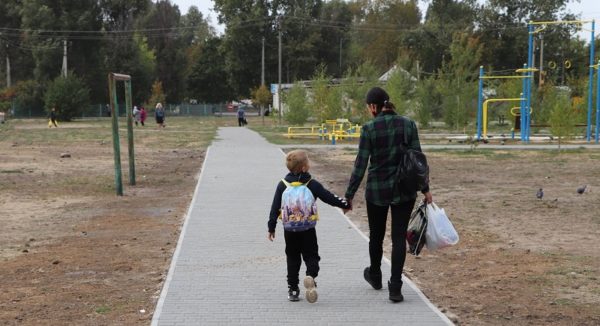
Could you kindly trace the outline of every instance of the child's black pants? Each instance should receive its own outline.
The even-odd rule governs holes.
[[[288,285],[294,287],[299,285],[299,275],[302,259],[303,259],[306,265],[306,274],[316,278],[319,271],[319,264],[320,258],[318,254],[318,245],[315,227],[306,231],[296,232],[284,231],[284,236],[286,244],[287,269],[288,273],[287,277]]]

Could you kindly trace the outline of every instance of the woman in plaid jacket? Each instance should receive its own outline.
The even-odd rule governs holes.
[[[400,152],[403,144],[407,144],[408,148],[421,151],[417,128],[413,121],[396,113],[387,93],[379,87],[374,87],[367,93],[366,100],[367,106],[374,118],[362,126],[359,148],[350,180],[345,196],[351,202],[368,168],[368,173],[365,193],[370,234],[369,246],[370,266],[364,269],[364,278],[374,289],[378,290],[382,288],[381,260],[383,253],[382,246],[385,233],[388,211],[391,207],[392,221],[391,225],[392,247],[392,260],[391,277],[388,283],[389,299],[394,302],[404,301],[401,293],[402,281],[402,273],[406,255],[406,234],[411,212],[414,206],[417,196],[416,192],[410,193],[402,193],[397,190],[395,174],[400,160]],[[424,201],[432,203],[432,196],[427,185],[422,191],[425,197]]]

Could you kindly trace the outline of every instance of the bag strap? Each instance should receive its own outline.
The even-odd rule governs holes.
[[[306,183],[302,183],[298,181],[292,182],[291,183],[286,181],[285,179],[281,179],[281,180],[286,186],[287,187],[301,186],[302,185],[308,186],[309,182],[313,180],[311,179],[309,179]]]

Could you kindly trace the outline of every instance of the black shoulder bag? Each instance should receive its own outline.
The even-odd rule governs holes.
[[[412,194],[418,191],[425,189],[429,182],[429,168],[425,154],[419,151],[409,148],[408,147],[407,127],[410,122],[405,118],[403,116],[404,124],[404,140],[401,146],[400,155],[400,159],[396,173],[395,179],[396,186],[401,193]]]

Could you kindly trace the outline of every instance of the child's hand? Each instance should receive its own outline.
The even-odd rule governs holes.
[[[272,241],[273,241],[273,240],[275,237],[275,233],[273,232],[269,232],[268,237],[269,240]]]
[[[353,207],[352,206],[352,199],[346,198],[345,200],[348,202],[349,206],[350,207],[342,209],[344,214],[345,214],[349,211],[351,211]]]

